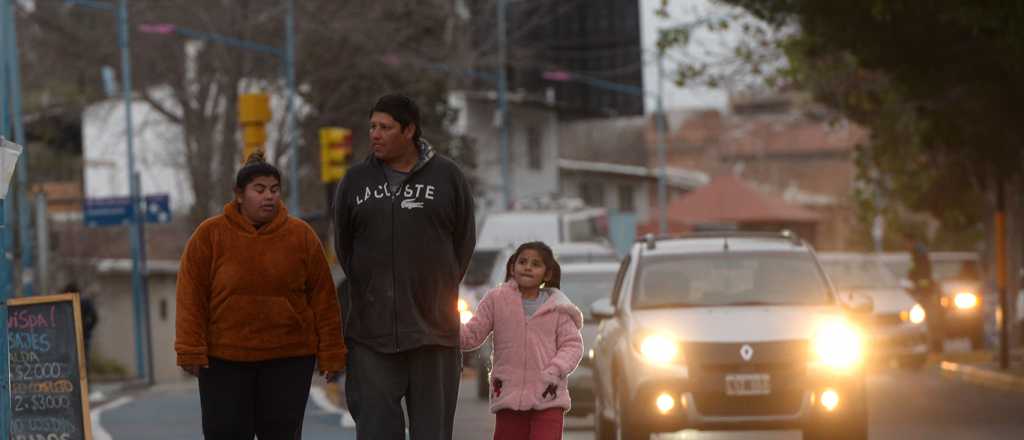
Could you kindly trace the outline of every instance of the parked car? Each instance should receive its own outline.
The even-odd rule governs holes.
[[[942,295],[941,302],[946,338],[969,338],[972,349],[979,349],[985,347],[985,312],[984,301],[985,297],[984,286],[978,265],[978,255],[972,252],[933,252],[928,255],[932,265],[933,277],[938,284]],[[895,274],[904,279],[911,265],[910,255],[906,253],[886,253],[878,257]]]
[[[874,311],[869,322],[872,342],[872,357],[881,361],[894,360],[905,368],[918,369],[926,363],[928,352],[928,337],[925,310],[900,283],[898,278],[872,254],[848,253],[818,253],[817,256],[825,271],[839,292],[859,292],[871,297],[874,304]]]
[[[663,240],[651,238],[636,244],[620,267],[611,298],[594,303],[591,314],[601,320],[593,349],[596,404],[594,420],[597,439],[648,439],[652,433],[692,430],[802,429],[804,439],[866,439],[868,422],[864,376],[864,337],[855,317],[872,311],[871,298],[854,292],[841,299],[832,288],[808,244],[790,235],[726,232]]]
[[[561,264],[561,289],[584,313],[584,325],[581,331],[584,344],[584,354],[592,348],[597,332],[597,325],[589,310],[589,305],[599,299],[610,296],[619,267],[618,262],[599,262],[595,263],[575,263]],[[594,412],[593,380],[591,360],[589,356],[584,356],[579,366],[568,378],[568,386],[572,402],[570,414],[574,416],[584,416]]]

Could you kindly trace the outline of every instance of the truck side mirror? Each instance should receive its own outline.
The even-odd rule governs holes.
[[[610,298],[602,298],[592,303],[590,307],[591,316],[597,320],[602,320],[612,318],[615,313],[615,308],[611,303]]]

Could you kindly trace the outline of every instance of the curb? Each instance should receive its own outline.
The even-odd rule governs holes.
[[[1001,390],[1019,392],[1024,392],[1024,377],[1017,375],[946,361],[942,361],[939,366],[943,375],[948,377],[962,380],[966,382]]]

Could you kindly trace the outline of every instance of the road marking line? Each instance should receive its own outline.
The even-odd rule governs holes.
[[[315,404],[322,410],[331,414],[338,414],[340,417],[340,425],[344,428],[355,428],[355,424],[354,420],[346,410],[335,405],[330,401],[322,387],[316,386],[311,388],[310,392],[310,396]]]
[[[943,376],[959,378],[967,382],[1008,391],[1024,391],[1024,378],[1007,373],[999,372],[977,367],[945,361],[939,363]]]
[[[95,408],[90,411],[90,415],[94,440],[111,440],[114,438],[102,427],[101,420],[101,415],[105,412],[124,405],[131,402],[134,398],[127,396],[123,396]]]

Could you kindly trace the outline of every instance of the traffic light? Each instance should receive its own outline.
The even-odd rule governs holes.
[[[343,178],[350,164],[352,152],[352,134],[350,129],[338,127],[323,127],[319,130],[319,134],[321,149],[321,163],[322,167],[321,178],[324,183],[337,182]]]
[[[269,106],[269,98],[267,94],[259,93],[255,94],[241,94],[238,99],[239,123],[242,128],[243,152],[242,160],[243,162],[254,152],[261,149],[266,140],[266,133],[265,124],[271,120],[271,112]]]

